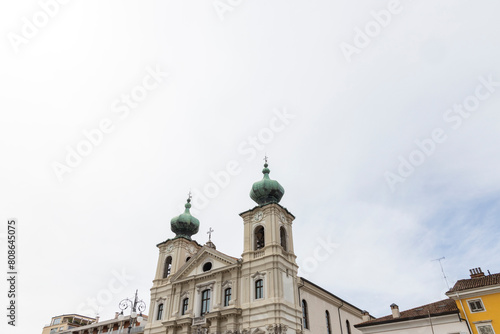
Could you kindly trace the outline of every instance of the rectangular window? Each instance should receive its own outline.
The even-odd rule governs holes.
[[[163,303],[158,305],[157,316],[156,320],[162,320],[163,310],[164,306]]]
[[[303,328],[305,329],[309,329],[309,325],[308,312],[307,302],[304,300],[302,300],[302,320]]]
[[[469,307],[471,312],[478,312],[483,311],[485,310],[481,299],[476,299],[474,300],[470,300],[468,301]]]
[[[224,306],[229,306],[229,303],[231,299],[231,288],[227,288],[226,290],[225,288],[224,299]]]
[[[53,325],[60,324],[61,322],[61,318],[56,318],[55,320],[54,318]]]
[[[485,325],[476,325],[478,330],[478,333],[481,334],[495,334],[493,329],[491,325],[489,324]]]
[[[188,305],[189,301],[188,298],[185,298],[183,301],[182,311],[182,315],[185,315],[188,309]]]
[[[207,289],[202,292],[201,309],[201,316],[202,316],[209,312],[210,300],[210,290]]]
[[[260,279],[255,282],[255,299],[259,299],[263,298],[263,281],[264,280]]]
[[[331,334],[332,333],[331,330],[330,315],[328,310],[326,310],[325,313],[326,320],[327,334]]]
[[[58,328],[53,328],[50,330],[50,334],[55,334],[57,332]]]

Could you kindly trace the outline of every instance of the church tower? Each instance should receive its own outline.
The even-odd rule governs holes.
[[[152,287],[148,322],[144,328],[144,334],[293,334],[333,332],[330,314],[338,314],[338,332],[350,333],[350,323],[356,324],[362,321],[364,312],[311,282],[297,276],[298,269],[294,249],[292,224],[295,218],[280,202],[284,194],[284,188],[269,176],[270,172],[266,158],[263,171],[263,178],[252,185],[250,196],[257,206],[240,214],[243,220],[243,252],[240,258],[232,257],[217,250],[211,239],[203,246],[190,238],[199,231],[200,222],[190,214],[191,196],[187,201],[184,212],[170,221],[171,229],[176,236],[157,245],[159,252],[158,264]]]
[[[298,282],[297,274],[298,268],[294,251],[292,223],[295,218],[287,209],[279,204],[284,194],[284,188],[275,180],[269,178],[270,171],[266,160],[263,171],[263,179],[254,183],[250,192],[250,197],[258,204],[254,208],[240,214],[243,219],[244,229],[244,250],[242,256],[242,308],[243,328],[253,328],[257,326],[266,328],[270,325],[274,333],[285,333],[288,328],[290,333],[300,327],[301,312],[297,286]]]
[[[191,195],[189,195],[185,208],[185,212],[171,219],[171,229],[175,234],[175,238],[167,240],[157,245],[159,249],[159,255],[156,273],[151,291],[150,317],[158,317],[158,314],[171,314],[177,312],[177,306],[178,300],[170,297],[174,295],[172,292],[171,277],[203,247],[190,237],[198,232],[200,223],[198,219],[191,215],[190,211],[191,205]]]
[[[195,254],[201,246],[191,239],[191,236],[195,234],[199,231],[199,220],[190,214],[191,203],[191,196],[190,194],[186,204],[184,213],[171,219],[171,229],[176,235],[175,237],[157,245],[160,249],[160,255],[155,278],[155,282],[163,281],[173,274],[189,260],[191,256]]]

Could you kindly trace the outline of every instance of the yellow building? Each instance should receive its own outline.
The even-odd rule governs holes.
[[[480,268],[470,269],[471,277],[468,279],[464,279],[457,281],[453,288],[446,293],[447,296],[455,300],[460,311],[461,316],[469,323],[472,333],[477,334],[500,334],[500,273],[485,275]]]

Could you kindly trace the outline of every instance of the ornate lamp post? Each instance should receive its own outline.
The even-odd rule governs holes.
[[[131,312],[129,322],[128,333],[130,334],[133,324],[137,322],[143,322],[142,312],[146,309],[146,305],[144,301],[138,299],[137,290],[136,291],[134,299],[135,300],[131,300],[127,298],[123,300],[119,304],[119,308],[122,309],[118,319],[123,321],[124,317],[123,311],[129,307],[131,307]],[[137,315],[137,311],[139,311],[139,316]]]

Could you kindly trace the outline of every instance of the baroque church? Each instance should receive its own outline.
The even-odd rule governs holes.
[[[190,214],[191,198],[187,200],[184,213],[171,220],[171,229],[176,236],[158,244],[159,258],[151,292],[151,300],[148,323],[144,329],[144,334],[209,334],[213,333],[230,334],[303,334],[307,333],[344,334],[360,333],[353,325],[373,319],[368,313],[343,300],[308,280],[299,276],[293,240],[293,227],[294,215],[280,204],[285,189],[275,180],[270,179],[267,160],[262,171],[263,179],[253,184],[250,196],[257,206],[240,214],[244,228],[244,251],[240,258],[230,256],[218,251],[210,239],[204,246],[192,239],[199,229],[200,221]]]

